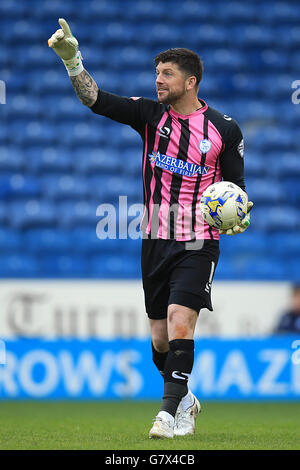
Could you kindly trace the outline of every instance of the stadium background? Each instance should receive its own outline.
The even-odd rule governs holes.
[[[215,278],[214,293],[215,313],[208,315],[204,311],[198,326],[194,375],[191,382],[198,396],[208,399],[300,399],[300,369],[295,336],[271,338],[278,316],[288,307],[290,283],[300,282],[300,183],[299,135],[300,105],[293,102],[292,95],[297,98],[295,80],[300,80],[300,4],[295,1],[205,2],[199,1],[36,1],[2,0],[0,6],[0,77],[1,81],[0,172],[0,294],[2,309],[0,321],[0,398],[160,398],[162,391],[161,379],[151,363],[150,344],[144,311],[140,278],[140,240],[116,239],[98,240],[96,208],[103,203],[118,204],[119,195],[128,196],[128,205],[142,202],[141,165],[141,143],[138,135],[129,128],[94,115],[77,100],[63,65],[47,44],[47,40],[58,27],[57,18],[65,17],[79,41],[85,67],[103,89],[122,95],[155,97],[153,58],[159,51],[172,47],[189,47],[200,54],[205,69],[199,95],[212,106],[237,120],[245,137],[245,162],[247,190],[255,204],[250,228],[241,236],[221,238],[222,254]]]

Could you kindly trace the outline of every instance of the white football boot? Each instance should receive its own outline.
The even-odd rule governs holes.
[[[194,399],[194,403],[186,409],[183,408],[182,403],[179,404],[175,417],[174,435],[178,436],[193,435],[195,432],[195,422],[198,415],[201,411],[201,407],[200,403],[196,397],[192,395]]]
[[[168,413],[164,411],[160,411],[156,417],[154,421],[153,425],[149,433],[149,438],[153,438],[157,439],[164,438],[173,438],[174,436],[174,418]]]

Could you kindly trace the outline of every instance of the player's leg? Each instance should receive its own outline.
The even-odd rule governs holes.
[[[170,341],[170,350],[173,350],[173,354],[170,353],[165,368],[165,392],[162,406],[167,410],[173,411],[177,403],[174,427],[174,435],[180,435],[193,434],[195,430],[195,419],[201,410],[201,406],[198,400],[188,387],[188,381],[193,368],[194,360],[194,333],[198,317],[198,311],[178,305],[173,304],[169,306],[168,323],[168,329]],[[181,373],[176,373],[177,380],[174,380],[174,376],[173,369],[180,371],[180,366],[182,370]],[[173,378],[173,381],[168,383],[168,376]],[[181,379],[181,385],[179,379],[183,376],[185,379],[185,384]],[[177,381],[178,385],[175,390],[174,385]],[[177,389],[179,392],[176,397]]]
[[[213,250],[215,257],[212,265],[210,261],[211,257],[207,250],[203,250],[200,257],[186,252],[180,243],[174,243],[164,247],[159,253],[168,253],[168,270],[161,276],[151,276],[152,281],[149,285],[149,277],[144,276],[144,291],[149,293],[148,297],[151,307],[147,311],[150,321],[163,319],[166,315],[159,313],[165,310],[165,298],[162,292],[170,291],[167,302],[168,308],[168,329],[169,353],[163,357],[160,362],[154,350],[155,362],[159,362],[158,369],[162,371],[162,363],[165,359],[164,378],[165,390],[162,408],[158,414],[148,436],[157,438],[174,436],[174,412],[178,406],[180,420],[185,426],[179,430],[178,434],[183,435],[194,432],[195,418],[200,410],[200,404],[192,393],[188,391],[186,379],[192,370],[194,354],[194,345],[193,336],[198,312],[205,307],[211,309],[210,298],[207,283],[210,279],[213,266],[216,266],[219,251],[217,242]],[[159,330],[159,322],[157,328],[154,342],[163,355],[166,351],[166,339],[165,332],[163,342]],[[158,298],[158,291],[162,302],[154,308],[154,304]],[[186,426],[186,417],[188,417],[190,428]],[[152,312],[159,312],[154,316],[148,313]],[[150,257],[150,264],[153,259],[153,252]],[[165,286],[166,278],[169,290]],[[174,255],[172,264],[172,250]]]
[[[150,330],[152,342],[152,353],[153,361],[163,378],[164,374],[165,365],[169,350],[169,340],[176,339],[177,335],[186,337],[185,331],[192,339],[197,319],[192,313],[193,317],[190,324],[186,325],[185,320],[186,313],[189,309],[181,306],[171,305],[168,309],[168,321],[167,318],[157,320],[149,319]]]
[[[196,311],[190,308],[176,304],[171,304],[168,308],[168,324],[169,352],[166,361],[164,371],[164,393],[161,410],[166,412],[175,417],[178,406],[182,398],[188,395],[188,380],[192,370],[194,361],[194,342],[193,337],[198,315]]]
[[[170,307],[173,304],[185,305],[194,311],[193,322],[193,334],[199,312],[203,307],[212,310],[211,297],[211,286],[219,255],[219,249],[218,242],[211,240],[207,240],[201,249],[195,251],[183,259],[182,262],[173,269],[170,279]],[[174,435],[180,435],[193,434],[195,430],[195,420],[201,409],[200,403],[190,390],[182,399],[177,409],[175,417]],[[169,339],[178,337],[178,330],[183,335],[182,325],[184,325],[184,315],[182,318],[177,313],[173,322],[170,315],[168,330],[169,330]],[[187,340],[193,338],[193,336],[186,336]]]
[[[153,319],[149,319],[150,330],[152,342],[152,358],[155,365],[163,378],[164,374],[165,363],[168,355],[169,349],[169,343],[167,325],[167,318],[155,320]]]
[[[152,343],[152,355],[153,361],[161,375],[164,378],[165,365],[169,354],[169,344],[167,324],[167,318],[155,320],[149,319]],[[149,438],[172,438],[174,435],[174,417],[163,412],[159,412],[155,419],[152,427],[149,433]]]
[[[165,362],[168,354],[169,346],[167,327],[167,314],[169,294],[168,275],[164,269],[165,245],[162,240],[148,239],[144,239],[142,246],[142,270],[145,305],[146,310],[149,320],[152,344],[152,352],[153,362],[163,377]],[[173,430],[174,422],[171,427],[169,423],[157,416],[149,434],[149,438],[154,438],[173,437]]]
[[[149,320],[150,330],[152,342],[152,355],[153,361],[159,372],[163,375],[165,361],[169,350],[167,326],[167,315],[169,292],[168,277],[164,269],[164,256],[165,252],[164,248],[161,244],[162,240],[156,239],[143,239],[142,248],[142,268],[143,286],[145,303],[145,307]]]
[[[161,349],[168,347],[169,351],[165,358],[164,375],[164,393],[161,407],[150,433],[150,437],[154,438],[169,437],[173,437],[176,411],[182,397],[189,396],[187,382],[193,366],[194,354],[194,345],[193,336],[197,318],[197,312],[189,308],[179,305],[173,305],[168,306],[168,318],[166,323],[168,334],[168,343],[166,343],[166,336],[164,336],[163,348],[160,342]],[[159,331],[158,324],[156,329]]]

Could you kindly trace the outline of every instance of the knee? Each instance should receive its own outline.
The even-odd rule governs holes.
[[[170,304],[168,311],[168,322],[169,338],[170,340],[177,339],[192,339],[194,331],[197,315],[194,311],[186,307],[174,304]]]
[[[169,349],[169,345],[168,338],[166,338],[156,337],[152,335],[152,343],[155,350],[160,353],[164,353],[168,351]]]
[[[152,342],[153,346],[157,352],[162,353],[166,353],[169,349],[169,341],[166,322],[162,322],[156,321],[158,322],[152,322],[151,327],[151,334]]]

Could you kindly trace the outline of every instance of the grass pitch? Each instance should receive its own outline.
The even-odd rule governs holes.
[[[0,450],[88,450],[92,449],[103,450],[219,450],[223,449],[234,450],[247,449],[251,450],[264,449],[268,450],[287,449],[300,449],[300,403],[219,403],[207,402],[202,404],[203,410],[197,420],[196,432],[194,436],[176,437],[171,440],[149,440],[148,435],[152,422],[159,409],[159,402],[83,402],[79,401],[59,402],[40,402],[36,401],[10,402],[1,401],[0,406]]]

